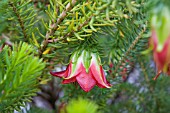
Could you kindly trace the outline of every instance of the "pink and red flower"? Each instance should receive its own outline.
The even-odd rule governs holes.
[[[156,33],[157,32],[153,30],[152,33],[152,37],[150,38],[150,42],[151,46],[153,49],[153,57],[155,62],[158,69],[157,74],[154,78],[155,81],[163,71],[165,73],[169,75],[170,75],[170,34],[169,37],[167,37],[163,44],[159,47],[159,39]]]
[[[77,51],[72,55],[70,63],[65,71],[57,72],[49,72],[54,76],[55,76],[65,79],[61,82],[64,84],[67,84],[72,82],[76,82],[77,81],[82,89],[87,92],[89,91],[96,85],[102,88],[110,88],[111,86],[107,80],[106,80],[104,71],[100,63],[100,59],[97,53],[90,52],[85,50],[81,51]]]
[[[153,13],[151,17],[152,37],[151,35],[150,42],[151,47],[153,50],[153,57],[155,62],[158,69],[158,73],[156,77],[153,79],[155,79],[163,72],[167,74],[169,74],[170,73],[169,69],[170,65],[169,66],[170,62],[170,12],[169,8],[165,6],[166,7],[160,8],[162,9],[155,7],[157,9],[153,10]]]
[[[168,66],[170,62],[170,36],[166,39],[162,47],[162,49],[159,49],[158,44],[158,39],[157,35],[155,31],[154,32],[153,30],[151,39],[150,42],[151,40],[151,45],[153,48],[153,57],[158,69],[158,71],[162,71],[161,70],[166,73],[168,70]]]

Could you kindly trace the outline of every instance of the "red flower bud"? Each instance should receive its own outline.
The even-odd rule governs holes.
[[[111,68],[113,68],[114,64],[113,66],[113,63],[110,63],[109,66]]]

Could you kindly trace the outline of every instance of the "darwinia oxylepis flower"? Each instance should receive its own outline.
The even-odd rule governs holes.
[[[70,62],[65,71],[57,72],[49,72],[54,76],[60,77],[64,79],[62,82],[63,84],[67,84],[73,82],[78,82],[80,86],[83,90],[87,92],[90,91],[96,84],[98,87],[105,88],[110,88],[110,86],[111,86],[107,80],[106,80],[104,71],[100,63],[100,58],[98,54],[96,53],[85,50],[81,51],[77,51],[72,54]]]
[[[152,32],[151,43],[153,47],[153,57],[156,64],[158,68],[158,70],[163,70],[165,72],[167,71],[168,65],[170,62],[170,36],[167,38],[163,45],[162,49],[159,50],[158,45],[158,39],[155,31]]]
[[[153,57],[156,64],[158,70],[158,74],[157,75],[154,79],[155,79],[163,72],[168,74],[169,73],[170,55],[170,23],[170,11],[168,7],[165,7],[161,9],[160,8],[156,8],[153,13],[151,20],[152,30],[152,34],[150,39],[150,43],[151,47],[153,50]]]
[[[155,31],[153,31],[152,34],[152,36],[150,40],[151,45],[153,48],[153,57],[155,62],[158,69],[158,73],[156,77],[153,79],[156,80],[161,73],[162,72],[167,73],[169,76],[170,71],[169,73],[170,59],[170,36],[167,38],[163,45],[162,49],[159,50],[158,45],[158,39]]]

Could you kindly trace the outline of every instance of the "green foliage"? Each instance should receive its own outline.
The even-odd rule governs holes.
[[[83,47],[95,48],[100,55],[103,64],[102,65],[105,70],[108,79],[113,86],[109,89],[100,89],[95,87],[88,93],[82,91],[77,84],[61,85],[59,83],[59,78],[54,84],[61,87],[64,94],[63,98],[55,97],[64,103],[66,103],[73,99],[66,108],[67,111],[77,113],[77,110],[86,110],[97,112],[97,109],[107,112],[164,112],[169,111],[168,106],[169,102],[168,95],[168,87],[169,83],[168,80],[162,78],[155,82],[150,80],[156,70],[152,70],[148,63],[140,64],[147,59],[138,59],[138,57],[144,58],[141,52],[148,48],[148,40],[150,36],[150,25],[149,21],[154,7],[160,7],[169,6],[169,0],[0,0],[0,49],[2,49],[0,52],[0,112],[13,112],[13,110],[20,110],[20,106],[24,106],[26,102],[30,101],[32,96],[38,91],[37,86],[41,83],[50,79],[49,72],[57,67],[68,64],[69,58],[74,51],[78,48]],[[128,75],[136,64],[139,64],[143,70],[140,77],[141,81],[139,86],[136,86],[125,83],[121,79],[123,70],[127,69],[126,74]],[[47,87],[51,87],[49,93],[53,96],[55,96],[54,91],[60,91],[61,89],[55,89],[51,84]],[[7,41],[13,43],[17,43],[11,48],[6,46],[3,48],[3,45],[7,45]],[[43,112],[41,109],[33,108],[28,112]],[[147,91],[140,92],[141,87],[145,87]],[[120,99],[120,95],[124,95],[126,99]],[[60,105],[57,102],[56,109],[60,109]],[[49,79],[43,81],[44,75]],[[109,63],[113,63],[113,67],[109,67]],[[20,41],[29,43],[22,43],[16,44]],[[75,100],[80,97],[85,98],[84,99]],[[113,71],[110,74],[107,70]],[[42,61],[46,62],[46,66]],[[39,84],[37,80],[43,80],[39,82]],[[119,99],[124,101],[116,101]],[[107,102],[111,100],[110,104]],[[164,103],[166,99],[167,103]],[[82,107],[76,107],[80,105]],[[90,101],[85,99],[90,99]]]
[[[110,113],[114,112],[119,113],[125,112],[132,113],[165,113],[170,110],[169,106],[170,102],[169,96],[170,92],[169,91],[170,79],[169,77],[162,74],[155,82],[152,78],[156,75],[155,71],[146,58],[140,58],[139,64],[141,69],[140,74],[139,81],[137,84],[133,84],[125,83],[120,84],[117,91],[111,99],[112,101],[106,108],[105,110],[104,108],[105,113]]]
[[[8,4],[7,6],[8,2],[7,0],[3,0],[1,1],[0,2],[0,26],[1,24],[0,31],[0,35],[7,27],[8,23],[7,19],[7,15],[5,15],[6,11],[3,9],[7,9]]]
[[[67,10],[67,7],[65,11],[66,4],[69,2],[67,1],[63,1],[57,2],[55,3],[55,0],[51,0],[51,7],[49,6],[51,8],[48,8],[47,13],[51,18],[49,26],[46,23],[47,28],[50,28],[50,26],[55,26],[50,29],[52,31],[47,34],[53,35],[51,37],[55,43],[52,43],[48,45],[51,48],[55,48],[55,50],[51,54],[45,55],[45,57],[50,58],[55,57],[53,56],[57,54],[57,58],[63,58],[63,56],[60,51],[65,52],[68,54],[70,53],[70,48],[73,52],[77,47],[82,46],[91,46],[98,44],[99,39],[95,35],[98,34],[102,31],[101,27],[106,26],[106,28],[110,26],[114,26],[118,29],[118,25],[116,26],[114,25],[122,23],[121,24],[123,25],[122,20],[129,20],[132,18],[134,18],[132,14],[138,13],[143,6],[144,5],[139,5],[140,2],[123,1],[119,0],[115,1],[114,0],[104,1],[99,0],[89,1],[83,1],[75,3],[73,8],[67,11],[67,15],[63,16],[62,14]],[[55,63],[63,61],[60,59],[55,59]],[[56,13],[56,6],[58,10],[58,13]],[[103,33],[106,35],[109,31]],[[139,15],[142,16],[143,19],[144,15]],[[55,18],[59,18],[56,21]],[[129,26],[133,28],[133,25]],[[71,0],[73,1],[71,2],[75,1],[77,0]],[[126,31],[128,29],[125,29],[125,33]],[[100,49],[102,48],[104,47],[100,47]],[[58,6],[53,5],[55,4]],[[130,36],[129,34],[128,37]]]
[[[40,76],[41,73],[45,66],[43,62],[37,57],[33,56],[34,50],[31,46],[25,43],[21,43],[16,45],[12,48],[13,50],[6,46],[5,47],[0,53],[0,59],[1,57],[0,64],[0,93],[0,111],[3,112],[11,112],[15,109],[16,110],[20,110],[20,106],[24,106],[24,103],[30,101],[32,96],[34,96],[38,89],[37,90],[38,81],[37,77]]]
[[[29,113],[53,113],[48,110],[35,107],[31,107],[31,109],[26,112]],[[23,113],[24,113],[24,112],[23,111]]]
[[[6,4],[8,8],[4,9],[5,10],[5,14],[3,15],[7,15],[7,18],[9,21],[10,22],[8,26],[10,31],[13,31],[13,37],[12,35],[13,40],[21,40],[27,42],[32,42],[33,44],[33,38],[35,38],[34,33],[36,29],[35,30],[35,25],[37,22],[37,20],[35,20],[35,16],[36,16],[34,8],[32,2],[31,4],[31,0],[26,1],[24,0],[15,0],[11,1],[9,0],[7,4]]]
[[[100,110],[105,109],[106,105],[107,107],[106,103],[111,96],[112,98],[112,94],[117,91],[117,87],[120,85],[115,85],[109,89],[98,88],[97,86],[93,88],[90,92],[87,93],[82,90],[78,85],[79,84],[71,84],[67,85],[62,85],[62,87],[64,91],[65,95],[64,96],[61,100],[62,101],[71,101],[71,99],[76,99],[80,97],[83,97],[81,98],[92,100],[99,105],[99,108]]]
[[[63,110],[62,113],[98,113],[97,111],[98,107],[95,103],[91,102],[91,101],[80,98],[77,100],[71,100],[67,106],[66,107],[66,112]]]

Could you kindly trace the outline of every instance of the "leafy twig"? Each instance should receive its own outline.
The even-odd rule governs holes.
[[[49,40],[47,41],[50,42],[55,42],[65,39],[67,37],[72,36],[70,35],[74,34],[75,30],[72,30],[72,31],[66,34],[59,39]],[[79,25],[76,31],[78,31],[82,29],[82,27],[86,26],[92,18],[93,16],[92,14],[85,22]]]
[[[24,36],[24,40],[25,42],[28,41],[28,37],[26,33],[26,30],[24,26],[24,23],[20,15],[17,10],[17,9],[13,3],[9,3],[9,5],[11,5],[13,9],[13,10],[17,17],[21,28]]]
[[[76,4],[77,0],[72,0],[71,2],[67,4],[66,9],[62,12],[57,20],[57,22],[52,24],[50,30],[46,33],[46,37],[44,41],[43,40],[43,45],[39,50],[39,56],[42,57],[42,54],[43,52],[46,48],[48,44],[48,40],[50,36],[53,36],[55,32],[58,28],[60,26],[58,26],[64,19],[67,15],[67,11],[68,12],[72,9],[75,4]]]
[[[114,71],[116,73],[120,67],[120,66],[122,63],[123,62],[124,62],[126,57],[124,57],[129,55],[129,54],[136,45],[141,38],[142,38],[142,34],[146,31],[146,28],[144,28],[136,38],[132,43],[128,49],[125,53],[124,55],[117,65]]]

